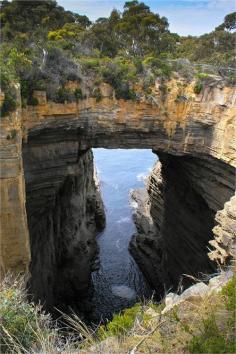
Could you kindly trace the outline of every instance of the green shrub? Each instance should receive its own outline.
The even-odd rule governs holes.
[[[213,353],[211,354],[220,353],[235,353],[236,347],[234,338],[228,339],[225,333],[223,333],[218,327],[214,315],[203,321],[203,327],[200,335],[193,337],[188,346],[191,353]]]
[[[222,298],[222,302],[225,309],[222,313],[222,316],[225,316],[224,325],[217,323],[216,318],[214,313],[212,313],[205,319],[203,319],[202,324],[200,330],[200,335],[195,336],[194,335],[189,344],[189,349],[191,353],[236,353],[235,330],[235,314],[236,310],[235,307],[236,285],[236,277],[235,275],[221,291]]]
[[[221,294],[222,294],[224,298],[225,304],[226,309],[231,313],[231,316],[229,318],[228,323],[230,327],[232,324],[232,328],[235,328],[236,314],[236,307],[235,303],[236,295],[236,275],[233,276],[233,277],[223,289],[222,288]]]
[[[82,88],[76,88],[74,91],[74,95],[77,103],[80,99],[81,100],[85,98],[85,96],[83,94],[82,90],[80,89]]]
[[[165,61],[156,57],[149,57],[144,60],[144,64],[148,67],[151,68],[152,71],[156,76],[161,77],[170,78],[172,71],[172,69],[170,65]]]
[[[84,59],[81,59],[82,65],[85,71],[87,70],[91,70],[98,69],[100,64],[100,62],[98,58],[88,58]]]
[[[8,115],[8,113],[15,111],[17,107],[17,104],[16,99],[13,93],[9,92],[5,92],[5,97],[2,105],[0,109],[0,115],[3,117]]]
[[[203,85],[202,82],[198,81],[197,81],[194,87],[194,93],[196,94],[200,94],[203,89]]]
[[[13,88],[11,83],[13,80],[12,74],[6,69],[4,65],[1,68],[1,89],[4,93],[5,95],[4,100],[1,107],[0,108],[0,114],[2,117],[8,115],[8,113],[15,111],[17,107],[16,95],[15,94],[15,89]]]
[[[18,352],[24,352],[32,347],[38,339],[37,336],[38,328],[43,327],[48,323],[49,317],[43,314],[40,308],[26,301],[25,294],[18,282],[16,280],[12,286],[1,289],[0,294],[0,343],[1,353],[14,353],[17,345],[18,349]]]
[[[206,79],[210,77],[209,74],[205,73],[197,73],[196,76],[198,79]]]
[[[132,307],[125,310],[122,313],[114,315],[112,321],[111,321],[105,326],[101,326],[99,329],[99,333],[98,333],[101,339],[103,339],[110,336],[120,336],[126,333],[131,329],[134,324],[136,317],[138,313],[141,313],[142,309],[140,304],[137,304]]]
[[[134,58],[133,62],[136,69],[137,74],[139,74],[143,73],[144,69],[142,61],[140,58]]]
[[[56,93],[55,102],[60,103],[65,103],[66,101],[71,102],[73,99],[73,95],[71,91],[72,90],[67,89],[63,87],[60,87],[57,91]]]
[[[130,76],[128,63],[123,63],[120,61],[112,63],[109,63],[103,68],[102,73],[103,78],[105,82],[109,84],[114,88],[116,97],[117,99],[134,100],[136,99],[136,95],[134,91],[130,88],[129,80],[131,79]]]

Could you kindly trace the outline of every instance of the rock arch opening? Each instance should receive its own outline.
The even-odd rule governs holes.
[[[31,275],[30,287],[35,299],[45,303],[48,308],[68,303],[82,311],[86,310],[88,296],[92,297],[91,290],[91,273],[96,269],[97,249],[96,236],[105,226],[104,206],[98,186],[95,179],[92,153],[90,149],[81,150],[81,146],[76,139],[61,139],[52,143],[46,135],[46,141],[41,134],[39,139],[32,136],[23,148],[23,154],[27,201],[26,206],[30,236],[32,257],[30,269]],[[212,229],[215,223],[215,213],[223,208],[224,204],[234,193],[234,168],[216,159],[208,157],[198,158],[194,156],[179,156],[155,150],[160,160],[153,170],[148,183],[146,197],[140,201],[139,196],[133,196],[141,202],[135,218],[137,230],[130,244],[130,251],[152,288],[161,296],[164,291],[177,288],[181,279],[184,287],[192,281],[182,274],[198,276],[200,272],[214,272],[215,264],[211,263],[207,255],[209,240],[213,238]],[[119,146],[117,140],[109,146],[106,139],[103,148]],[[127,137],[126,147],[130,148]],[[124,148],[124,141],[120,146]]]

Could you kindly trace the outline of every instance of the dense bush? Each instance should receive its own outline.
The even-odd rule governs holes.
[[[17,105],[16,98],[9,92],[5,92],[5,97],[2,105],[0,109],[0,116],[4,117],[5,116],[6,116],[11,112],[15,111],[17,107]]]
[[[99,334],[101,338],[102,339],[103,339],[110,336],[120,336],[126,334],[132,327],[136,318],[137,314],[142,312],[141,307],[143,307],[139,304],[137,304],[132,307],[125,310],[122,313],[114,315],[112,320],[105,326],[101,326],[99,330]]]
[[[172,72],[172,68],[165,60],[155,57],[148,57],[144,60],[143,64],[147,67],[150,68],[154,75],[156,76],[169,78],[170,77]]]
[[[2,66],[1,75],[1,88],[5,95],[4,100],[0,109],[0,116],[2,116],[2,117],[7,115],[11,112],[15,111],[17,107],[17,104],[15,90],[12,86],[12,82],[13,78],[10,72],[8,72],[6,67]]]
[[[113,10],[108,18],[100,18],[92,24],[86,16],[82,16],[65,10],[54,1],[14,1],[3,1],[1,8],[2,34],[2,42],[1,47],[5,62],[15,72],[17,80],[21,82],[22,102],[24,107],[32,99],[34,90],[38,89],[39,84],[46,91],[48,100],[61,101],[84,98],[77,93],[73,96],[58,91],[58,87],[66,86],[67,81],[79,81],[91,76],[92,82],[96,79],[100,79],[111,84],[115,91],[117,98],[130,99],[136,99],[136,95],[132,89],[134,83],[140,79],[144,80],[144,88],[147,92],[151,85],[148,80],[154,82],[156,77],[169,79],[176,65],[169,65],[169,59],[178,58],[176,66],[178,73],[191,81],[195,72],[189,60],[198,62],[202,60],[207,63],[213,63],[219,65],[235,65],[235,34],[228,30],[234,28],[235,13],[226,16],[224,23],[216,28],[212,33],[198,37],[181,37],[169,31],[167,19],[151,11],[148,5],[136,0],[126,2],[122,11]],[[14,98],[9,90],[2,108],[2,114],[6,114],[15,109]],[[228,82],[232,84],[236,81],[232,75]]]
[[[64,87],[60,87],[57,91],[56,93],[55,102],[60,103],[65,103],[66,101],[69,102],[73,101],[73,93],[68,89]]]
[[[136,97],[135,93],[131,88],[130,82],[135,78],[133,77],[132,76],[132,70],[133,68],[129,63],[118,60],[119,61],[112,62],[108,62],[102,69],[102,76],[104,81],[112,86],[115,90],[115,94],[117,99],[124,99],[128,100],[130,99],[134,100]]]

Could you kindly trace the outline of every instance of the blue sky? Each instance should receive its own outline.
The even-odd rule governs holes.
[[[200,35],[204,33],[210,32],[218,25],[222,23],[225,15],[236,10],[236,0],[145,0],[141,0],[144,2],[150,7],[152,11],[157,12],[161,15],[168,18],[170,25],[170,31],[179,33],[181,35]],[[108,16],[113,8],[121,10],[125,1],[115,0],[58,0],[57,2],[65,8],[78,13],[87,15],[91,20],[95,20],[100,17],[104,17]]]

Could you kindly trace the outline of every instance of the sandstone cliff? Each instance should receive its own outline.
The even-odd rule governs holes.
[[[81,297],[87,293],[90,282],[90,276],[94,266],[98,250],[95,237],[98,231],[102,230],[105,225],[105,218],[102,200],[93,173],[93,160],[91,151],[78,151],[78,142],[66,142],[61,144],[47,143],[40,145],[27,144],[23,148],[24,164],[26,187],[26,206],[31,245],[32,261],[30,267],[31,278],[30,283],[30,291],[39,299],[46,301],[48,306],[57,303],[69,302],[71,305],[75,298],[79,305]]]
[[[215,213],[224,208],[224,203],[230,199],[234,192],[235,174],[234,168],[215,159],[202,160],[188,157],[174,157],[159,152],[159,159],[150,176],[147,185],[147,194],[143,196],[143,191],[135,191],[133,198],[138,201],[138,208],[135,212],[134,216],[137,227],[137,234],[133,236],[130,247],[131,252],[157,292],[184,285],[188,285],[192,280],[185,275],[193,275],[200,278],[202,273],[213,273],[217,263],[211,263],[207,254],[210,247],[209,241],[213,238],[212,228],[215,224]],[[235,233],[229,215],[226,224],[229,230],[230,242],[235,242]],[[216,241],[210,241],[213,246]],[[222,244],[227,243],[221,239]]]
[[[134,248],[142,268],[157,289],[165,284],[177,285],[181,273],[195,273],[213,269],[206,255],[208,242],[212,237],[215,214],[234,193],[234,175],[236,163],[236,142],[235,135],[236,97],[234,88],[228,86],[220,79],[213,78],[199,95],[194,93],[194,81],[188,82],[178,77],[166,83],[166,95],[158,79],[149,96],[139,91],[139,100],[135,102],[115,99],[111,88],[104,86],[102,92],[103,98],[99,103],[93,98],[88,98],[77,103],[58,104],[41,100],[38,106],[26,108],[18,112],[17,121],[10,117],[5,118],[1,123],[4,129],[2,136],[2,182],[3,208],[1,230],[1,266],[4,271],[10,268],[25,269],[30,265],[29,234],[31,247],[31,288],[38,298],[46,298],[50,304],[55,296],[61,298],[60,290],[55,292],[55,282],[70,290],[71,298],[78,288],[82,294],[87,289],[95,251],[94,236],[104,223],[101,201],[94,180],[91,154],[88,149],[92,147],[117,148],[151,148],[159,155],[162,166],[161,172],[155,169],[149,183],[149,209],[153,224],[150,230],[147,222],[148,236],[145,230],[133,240]],[[75,269],[85,269],[81,275],[73,273]],[[23,189],[26,183],[26,197]],[[22,165],[22,158],[24,162],[24,171]],[[16,130],[16,137],[12,132]],[[28,222],[27,228],[26,209]]]

